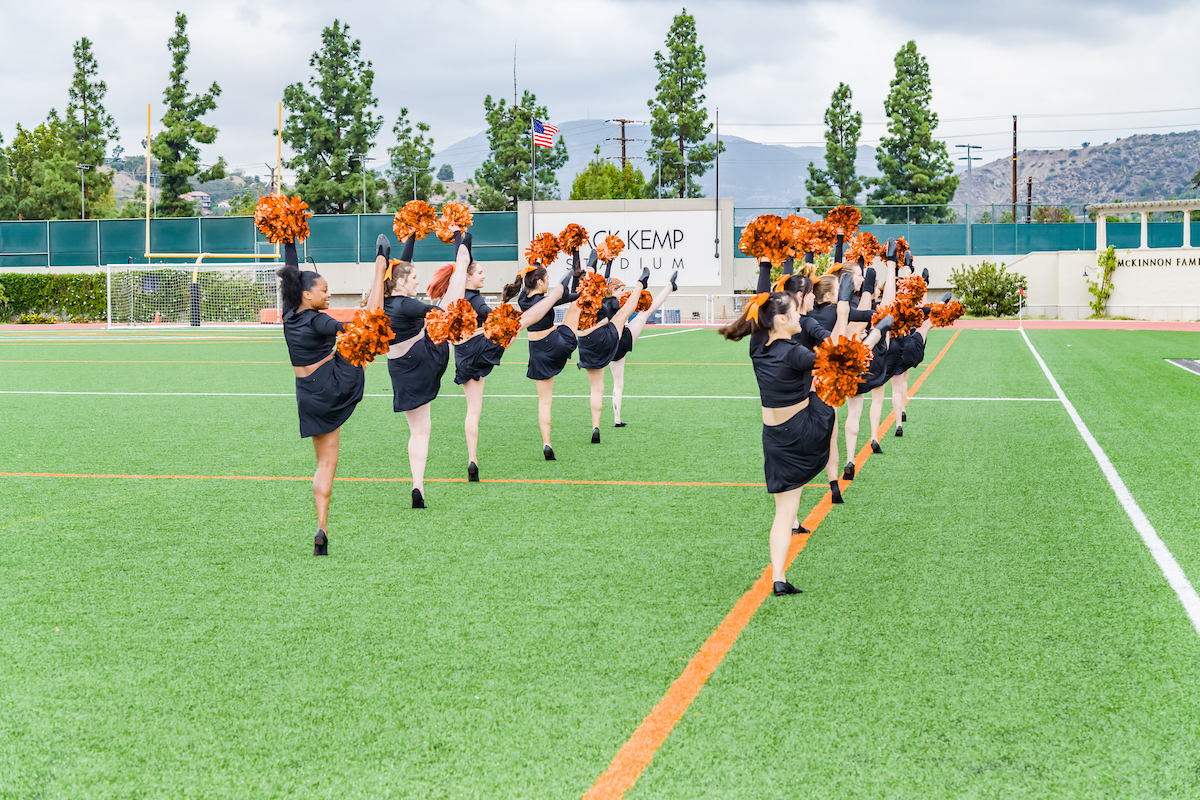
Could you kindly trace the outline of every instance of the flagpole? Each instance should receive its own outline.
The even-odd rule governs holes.
[[[531,116],[531,128],[530,132],[531,138],[531,202],[530,239],[532,240],[535,234],[536,227],[535,222],[536,178],[536,143],[534,129],[535,119]]]

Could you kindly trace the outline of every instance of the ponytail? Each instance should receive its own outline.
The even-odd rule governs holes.
[[[446,264],[436,270],[431,279],[427,287],[427,294],[434,299],[441,299],[445,294],[448,288],[450,280],[455,268],[455,264]]]
[[[758,308],[756,320],[747,316],[747,308],[737,320],[717,330],[727,340],[738,341],[747,336],[771,330],[774,326],[776,317],[787,312],[791,308],[794,301],[790,292],[771,292],[763,303]]]
[[[296,265],[288,264],[281,268],[276,273],[280,280],[280,293],[284,310],[293,309],[298,309],[303,301],[303,292],[309,290],[321,276],[314,271],[301,271]]]
[[[539,266],[521,275],[517,276],[513,283],[508,284],[504,287],[501,297],[502,302],[507,302],[512,298],[517,296],[523,287],[528,292],[536,289],[538,282],[548,274],[545,268]]]
[[[826,302],[832,302],[832,300],[824,301],[821,299],[831,295],[835,300],[838,288],[838,280],[836,274],[827,274],[820,277],[816,282],[814,290],[817,303]]]

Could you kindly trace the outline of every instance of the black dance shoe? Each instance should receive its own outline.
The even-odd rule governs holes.
[[[479,469],[476,463],[472,461],[468,465],[467,471],[468,475],[468,482],[479,482]]]
[[[773,595],[778,596],[798,594],[802,593],[802,590],[796,587],[789,582],[785,581],[775,581],[773,584]]]
[[[903,437],[903,427],[899,425],[898,425],[895,432],[895,436],[898,437]]]
[[[843,504],[844,502],[841,494],[839,485],[837,480],[830,481],[831,502],[835,504]]]
[[[313,556],[324,556],[328,555],[328,537],[327,532],[319,528],[314,538],[314,545]]]
[[[614,428],[622,428],[627,426],[627,423],[622,421],[623,422],[615,422],[614,424]]]
[[[922,277],[928,286],[929,278],[929,272],[927,268],[923,268],[922,273]]]
[[[907,418],[906,411],[902,411],[901,418],[901,422],[906,422]]]
[[[678,270],[675,270],[670,277],[669,283],[673,292],[678,290],[677,284]]]
[[[380,234],[377,239],[377,257],[383,257],[385,260],[390,258],[390,242],[385,234]]]
[[[942,303],[949,303],[952,298],[952,291],[947,291],[942,298]]]
[[[798,525],[792,529],[792,536],[811,533],[812,531],[801,525]]]
[[[871,451],[875,454],[882,454],[882,450],[880,445],[878,441],[873,438],[870,442]]]
[[[850,460],[845,466],[841,479],[845,481],[850,481],[854,479],[855,473],[855,464],[853,460]]]
[[[414,488],[412,491],[412,509],[426,509],[422,493],[419,489]]]
[[[644,288],[650,284],[648,284],[650,273],[649,267],[644,267],[641,275],[637,281],[642,284],[643,288]]]
[[[591,441],[592,444],[600,443],[600,432],[598,427],[593,429]]]
[[[547,444],[548,445],[544,445],[543,451],[544,455],[546,461],[557,461],[553,450],[551,446]]]

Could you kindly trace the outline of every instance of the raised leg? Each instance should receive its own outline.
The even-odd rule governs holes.
[[[635,317],[627,322],[627,327],[630,329],[632,338],[635,342],[647,323],[648,319],[660,308],[673,291],[669,284],[663,288],[653,300],[651,307],[645,313],[640,313]]]
[[[616,361],[610,362],[609,367],[613,377],[613,383],[612,402],[614,414],[614,423],[619,426],[622,422],[621,413],[624,378],[624,369],[625,363],[623,358]],[[636,333],[634,335],[636,339]]]
[[[427,459],[431,428],[430,408],[431,404],[427,403],[417,408],[404,412],[410,431],[408,446],[409,459],[413,480],[413,488],[423,494],[423,480]]]
[[[553,386],[554,378],[536,381],[538,400],[538,419],[544,446],[550,446],[551,420],[551,412],[553,396]]]
[[[477,463],[477,448],[479,425],[481,417],[485,378],[481,378],[465,383],[463,387],[467,407],[464,428],[468,452],[468,461]]]
[[[318,529],[327,531],[328,512],[331,498],[332,485],[336,472],[339,453],[340,428],[329,433],[316,435],[312,439],[317,460],[317,468],[313,479],[314,499],[318,520]]]

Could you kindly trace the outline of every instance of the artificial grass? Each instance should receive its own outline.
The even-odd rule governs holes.
[[[306,483],[0,477],[0,596],[9,614],[0,629],[0,796],[555,797],[582,795],[764,566],[772,505],[763,488],[429,483],[427,512],[412,512],[407,482],[335,484],[329,559],[311,558],[311,491]],[[888,438],[794,564],[789,576],[807,591],[799,598],[769,598],[629,796],[1195,796],[1197,638],[1059,404],[926,401],[913,401],[903,439]],[[45,336],[0,348],[0,390],[274,392],[282,397],[0,395],[0,472],[311,476],[312,447],[298,439],[287,352],[275,334],[258,341],[148,341],[108,335],[82,346]],[[754,400],[625,399],[626,428],[614,431],[606,398],[601,446],[591,444],[584,373],[570,366],[556,383],[553,464],[542,461],[533,386],[525,377],[521,341],[487,383],[479,453],[484,478],[762,482],[759,404]],[[703,331],[640,340],[627,368],[626,394],[757,396],[744,347]],[[919,392],[926,397],[1053,396],[1017,332],[964,331]],[[407,478],[404,416],[393,413],[384,364],[368,367],[368,396],[343,430],[339,477]],[[461,391],[448,373],[435,406],[428,478],[465,478]],[[1046,350],[1042,353],[1091,425],[1093,419]],[[141,361],[133,364],[13,363],[52,359]],[[933,331],[927,365],[953,332]],[[144,363],[155,360],[277,363]],[[805,512],[823,492],[804,492]]]

